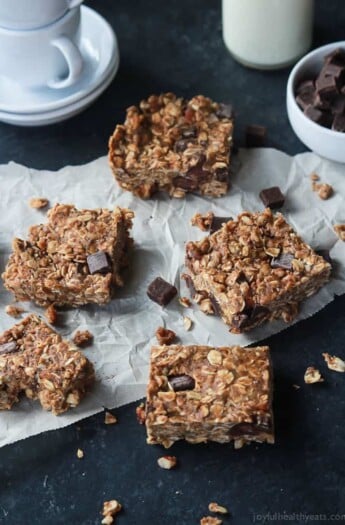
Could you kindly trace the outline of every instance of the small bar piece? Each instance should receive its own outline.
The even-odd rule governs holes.
[[[194,299],[205,313],[220,315],[232,333],[241,333],[252,329],[267,320],[281,318],[288,323],[297,315],[299,303],[315,293],[330,279],[331,265],[307,245],[288,224],[280,213],[274,215],[268,207],[264,212],[258,213],[245,212],[222,226],[220,230],[199,241],[186,243],[186,265],[190,272],[186,280]]]
[[[60,414],[73,407],[77,406],[95,381],[95,377],[93,365],[73,344],[64,339],[47,325],[38,317],[32,314],[0,335],[0,410],[10,410],[22,394],[31,399],[38,399],[45,410],[50,410],[56,415]]]
[[[18,301],[30,300],[42,306],[56,305],[77,306],[90,303],[103,304],[110,301],[115,286],[121,286],[123,282],[119,271],[127,264],[127,253],[132,241],[129,236],[129,231],[132,226],[133,212],[127,209],[116,208],[112,211],[107,209],[79,210],[71,205],[57,204],[48,213],[48,222],[30,227],[28,241],[16,238],[13,242],[13,251],[3,274],[4,286],[12,292]]]
[[[161,444],[167,448],[178,440],[183,439],[191,443],[213,441],[221,443],[234,442],[236,449],[252,441],[274,443],[274,435],[272,405],[272,372],[268,347],[244,348],[237,346],[216,348],[205,346],[194,346],[171,345],[153,347],[151,353],[149,383],[147,389],[146,414],[147,443],[152,444]]]
[[[230,187],[229,178],[233,129],[233,113],[232,106],[215,102],[201,95],[196,96],[189,100],[176,97],[172,92],[159,95],[153,95],[139,103],[139,107],[133,106],[127,109],[126,119],[123,125],[117,125],[109,141],[109,162],[115,178],[122,188],[143,199],[151,198],[156,192],[167,192],[171,197],[182,198],[189,192],[216,197],[224,196]]]

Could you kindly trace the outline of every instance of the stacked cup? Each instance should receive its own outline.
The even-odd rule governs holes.
[[[79,78],[83,68],[83,60],[79,49],[80,41],[80,5],[83,0],[0,0],[0,74],[10,80],[16,82],[25,88],[32,89],[47,86],[54,89],[63,88],[73,85]]]

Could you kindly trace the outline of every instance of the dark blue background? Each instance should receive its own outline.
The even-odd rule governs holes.
[[[100,511],[104,500],[117,497],[126,510],[118,518],[118,524],[191,525],[207,514],[207,503],[214,501],[227,505],[233,515],[223,523],[247,525],[253,522],[253,514],[272,514],[270,523],[286,523],[282,518],[272,516],[274,512],[322,514],[345,513],[344,477],[345,473],[344,446],[345,376],[326,371],[327,380],[324,384],[309,386],[303,384],[303,371],[311,364],[324,369],[322,351],[345,356],[344,332],[344,298],[338,298],[319,314],[268,340],[272,350],[275,373],[275,408],[277,445],[249,446],[237,452],[227,445],[189,446],[181,442],[170,450],[178,457],[180,467],[172,472],[157,468],[156,459],[163,453],[160,448],[145,445],[145,430],[135,422],[135,404],[116,410],[119,425],[105,426],[103,415],[95,416],[61,431],[50,432],[0,449],[0,523],[15,525],[65,524],[88,525],[101,523]],[[236,137],[239,144],[243,143],[243,129],[248,122],[268,125],[269,144],[292,154],[305,151],[288,124],[285,108],[285,88],[289,70],[262,73],[245,69],[232,60],[222,43],[220,2],[209,0],[174,0],[167,2],[156,0],[99,0],[85,3],[95,8],[109,20],[117,32],[121,51],[121,66],[116,79],[100,99],[87,111],[65,123],[38,129],[0,125],[0,164],[12,160],[36,168],[57,169],[67,164],[85,163],[107,153],[107,141],[116,123],[123,119],[125,108],[150,94],[167,90],[186,96],[202,93],[220,101],[231,101],[236,108],[237,120]],[[315,46],[345,38],[345,8],[343,0],[320,0],[316,3]],[[78,446],[84,450],[85,458],[80,461],[75,457]],[[306,523],[297,517],[288,523]],[[302,385],[296,392],[291,386],[295,383]],[[335,523],[329,519],[321,523]]]

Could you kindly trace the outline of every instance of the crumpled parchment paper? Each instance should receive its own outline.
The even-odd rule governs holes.
[[[205,315],[195,307],[184,309],[175,298],[165,309],[147,299],[146,286],[158,275],[175,284],[182,295],[188,295],[184,282],[179,280],[183,269],[185,241],[199,239],[206,234],[190,226],[190,218],[197,212],[212,211],[219,215],[235,216],[243,210],[256,211],[264,208],[258,196],[260,189],[278,184],[286,197],[286,203],[282,211],[290,223],[313,248],[328,248],[336,264],[334,276],[330,283],[303,304],[297,322],[314,314],[332,300],[334,296],[345,293],[345,243],[340,241],[334,233],[332,224],[345,221],[345,166],[321,159],[312,153],[305,153],[292,157],[273,149],[240,150],[237,162],[239,168],[233,179],[232,189],[226,197],[212,200],[191,195],[182,200],[160,197],[155,200],[143,201],[120,189],[112,176],[105,156],[83,166],[62,168],[59,172],[37,171],[12,163],[0,166],[1,201],[0,252],[0,270],[3,271],[11,249],[11,241],[14,236],[25,238],[29,226],[46,220],[46,212],[29,208],[28,202],[31,197],[47,197],[52,205],[58,202],[72,203],[80,208],[113,207],[117,205],[132,208],[136,215],[132,233],[135,243],[124,288],[118,290],[116,298],[109,305],[67,310],[60,313],[60,324],[56,329],[68,339],[78,329],[89,329],[94,335],[94,344],[84,352],[95,365],[97,380],[95,388],[78,407],[58,417],[43,411],[38,403],[24,398],[10,412],[0,412],[0,446],[49,430],[63,427],[100,411],[105,407],[114,408],[134,401],[144,396],[148,370],[149,348],[156,342],[154,334],[158,325],[165,325],[176,332],[183,343],[222,345],[235,344],[248,345],[289,327],[284,322],[278,321],[262,326],[246,335],[232,335],[219,318]],[[310,174],[313,170],[318,173],[322,181],[332,184],[335,196],[323,202],[311,188]],[[5,330],[17,321],[5,314],[5,306],[14,300],[1,284],[0,331]],[[193,329],[187,333],[183,325],[183,315],[189,316],[194,322]],[[22,303],[27,312],[43,313],[41,309],[30,303]]]

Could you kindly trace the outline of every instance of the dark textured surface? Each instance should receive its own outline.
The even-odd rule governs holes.
[[[136,423],[134,404],[117,410],[119,425],[104,426],[102,414],[63,430],[44,434],[0,449],[0,523],[15,525],[67,524],[88,525],[101,523],[100,512],[104,499],[119,498],[126,511],[117,519],[118,524],[188,525],[200,523],[198,519],[207,513],[207,505],[212,499],[231,508],[232,517],[224,520],[224,524],[249,525],[259,513],[257,523],[306,523],[308,518],[297,514],[309,513],[309,523],[340,523],[330,515],[345,513],[344,479],[345,475],[344,442],[345,376],[327,370],[320,354],[325,351],[344,356],[344,298],[339,298],[313,318],[269,339],[272,348],[275,377],[276,446],[251,446],[235,452],[231,446],[190,446],[180,443],[168,451],[178,457],[180,465],[175,471],[162,471],[155,463],[163,449],[145,445],[144,429]],[[199,93],[233,103],[237,113],[237,139],[241,143],[246,123],[256,123],[268,126],[268,143],[293,154],[305,150],[288,125],[285,109],[285,87],[288,71],[265,73],[247,70],[236,64],[225,50],[221,38],[220,3],[208,0],[191,0],[163,2],[156,0],[100,0],[89,3],[110,20],[118,34],[122,58],[119,74],[107,92],[86,112],[65,123],[40,129],[27,129],[0,124],[0,164],[12,160],[37,168],[57,169],[67,164],[84,163],[106,153],[107,139],[116,122],[123,118],[125,107],[154,92],[168,89],[187,96]],[[345,14],[343,0],[319,0],[317,4],[315,45],[344,38]],[[319,366],[326,379],[324,384],[307,386],[303,384],[303,371],[310,365]],[[78,447],[84,450],[85,458],[79,461],[75,455]],[[316,520],[314,514],[327,514],[329,518]],[[294,383],[301,385],[300,391],[292,389]],[[289,519],[279,516],[275,513],[288,513]]]

